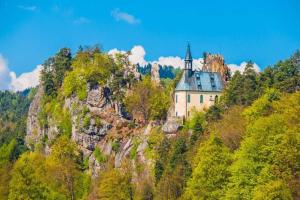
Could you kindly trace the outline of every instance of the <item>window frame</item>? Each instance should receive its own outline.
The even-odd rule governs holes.
[[[204,100],[203,96],[204,95],[200,94],[200,104],[203,104]]]

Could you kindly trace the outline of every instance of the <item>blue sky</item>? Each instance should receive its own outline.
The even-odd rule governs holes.
[[[187,40],[191,42],[193,57],[202,57],[203,52],[221,53],[225,58],[226,63],[233,63],[237,64],[250,59],[257,63],[262,68],[279,60],[289,57],[296,49],[300,49],[300,1],[296,0],[216,0],[212,1],[206,0],[165,1],[157,0],[146,1],[136,0],[87,0],[83,1],[75,0],[34,0],[30,1],[10,0],[0,0],[0,53],[6,61],[10,71],[14,71],[17,76],[24,72],[31,71],[39,64],[52,55],[61,47],[70,47],[74,53],[79,45],[100,44],[105,51],[115,48],[129,50],[135,45],[142,45],[146,52],[146,60],[155,60],[162,56],[183,56]]]

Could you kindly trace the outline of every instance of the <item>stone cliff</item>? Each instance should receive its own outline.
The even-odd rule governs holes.
[[[148,135],[151,130],[151,124],[144,126],[137,124],[133,121],[126,118],[120,114],[120,106],[117,101],[112,101],[110,96],[105,95],[106,87],[95,86],[91,88],[87,87],[87,98],[81,101],[75,94],[68,98],[64,99],[63,109],[68,111],[70,115],[71,125],[71,139],[76,143],[83,154],[84,158],[88,160],[89,169],[94,178],[96,177],[104,164],[96,158],[93,152],[98,149],[108,158],[113,159],[115,167],[119,167],[123,159],[128,157],[133,148],[135,148],[137,157],[136,161],[141,162],[147,165],[151,165],[151,160],[145,158],[143,152],[147,145],[147,139]],[[44,94],[42,86],[39,86],[38,91],[31,104],[28,115],[27,124],[26,145],[33,149],[35,144],[44,143],[44,152],[49,155],[51,143],[57,136],[61,134],[55,120],[50,117],[47,118],[48,124],[47,128],[41,126],[39,122],[39,115],[42,103],[42,98]],[[128,73],[134,71],[134,75],[137,80],[140,80],[140,75],[132,69],[128,69]],[[44,138],[48,138],[45,143]]]
[[[222,55],[218,54],[204,53],[204,64],[202,69],[203,71],[218,72],[221,74],[222,80],[225,85],[229,80],[230,76],[230,70],[226,64],[225,65],[225,61]]]

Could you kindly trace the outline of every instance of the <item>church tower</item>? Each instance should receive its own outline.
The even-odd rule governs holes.
[[[191,78],[192,72],[192,63],[193,61],[190,48],[190,44],[188,43],[186,51],[185,59],[184,62],[185,62],[184,65],[184,74],[186,81],[187,81],[190,76]]]

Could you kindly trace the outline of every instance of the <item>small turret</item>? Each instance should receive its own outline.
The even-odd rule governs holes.
[[[185,65],[184,69],[192,70],[192,61],[193,61],[190,49],[190,44],[188,43],[186,52],[185,61]]]
[[[191,77],[192,73],[192,63],[193,61],[190,48],[190,44],[188,42],[186,53],[185,59],[184,62],[185,60],[184,73],[185,81],[187,84],[189,77]]]

